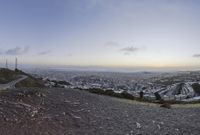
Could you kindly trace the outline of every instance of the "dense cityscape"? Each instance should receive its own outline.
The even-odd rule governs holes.
[[[137,97],[138,97],[141,91],[144,93],[144,98],[155,100],[157,98],[156,93],[164,100],[192,101],[200,100],[199,94],[199,90],[200,72],[196,71],[186,72],[187,71],[177,72],[139,72],[131,73],[109,72],[94,72],[90,71],[86,72],[80,71],[63,71],[50,69],[48,70],[36,69],[27,71],[31,73],[38,78],[42,78],[46,82],[46,86],[51,87],[58,85],[67,88],[72,88],[89,89],[96,88],[104,90],[112,90],[118,93],[125,91]],[[62,82],[57,84],[58,81]]]

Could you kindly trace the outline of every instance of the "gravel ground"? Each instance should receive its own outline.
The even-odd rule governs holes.
[[[6,134],[11,135],[46,135],[112,135],[200,135],[200,108],[196,107],[180,107],[171,109],[161,108],[157,105],[147,105],[135,102],[133,103],[127,100],[123,100],[89,93],[84,91],[68,89],[47,89],[31,88],[15,89],[0,92],[0,134],[2,135]]]

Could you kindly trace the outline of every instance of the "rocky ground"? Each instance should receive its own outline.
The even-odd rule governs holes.
[[[0,93],[0,135],[32,135],[30,134],[41,135],[81,135],[137,135],[200,135],[200,108],[196,107],[172,107],[172,109],[161,108],[159,105],[148,105],[135,102],[133,103],[127,100],[118,99],[89,93],[84,91],[68,89],[52,89],[26,88],[22,89],[17,89],[2,91]]]

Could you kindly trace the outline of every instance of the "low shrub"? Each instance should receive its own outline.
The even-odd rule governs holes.
[[[117,93],[112,90],[105,90],[96,88],[92,88],[90,89],[85,89],[86,91],[97,94],[106,95],[113,97],[123,98],[128,99],[134,99],[134,96],[125,91],[124,91],[121,93]]]
[[[194,83],[193,85],[192,83],[192,87],[195,92],[199,95],[200,95],[200,84],[196,83]]]
[[[134,99],[134,96],[129,93],[125,91],[121,92],[123,93],[120,93],[123,98],[130,99]]]
[[[59,81],[56,83],[63,85],[68,85],[66,86],[72,85],[68,82],[64,81]]]
[[[171,109],[171,105],[168,103],[164,103],[160,105],[160,107],[167,108],[167,109]]]
[[[161,100],[162,99],[159,93],[157,92],[155,93],[154,94],[156,98],[156,100]]]

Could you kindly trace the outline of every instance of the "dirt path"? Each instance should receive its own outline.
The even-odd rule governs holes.
[[[189,108],[180,107],[169,109],[161,108],[155,105],[143,105],[135,103],[134,104],[110,97],[97,95],[78,90],[64,89],[19,89],[21,90],[3,91],[0,94],[0,134],[7,134],[11,135],[18,134],[22,135],[31,134],[47,134],[56,135],[54,134],[63,135],[134,135],[136,134],[141,135],[200,135],[200,108],[195,107]]]

